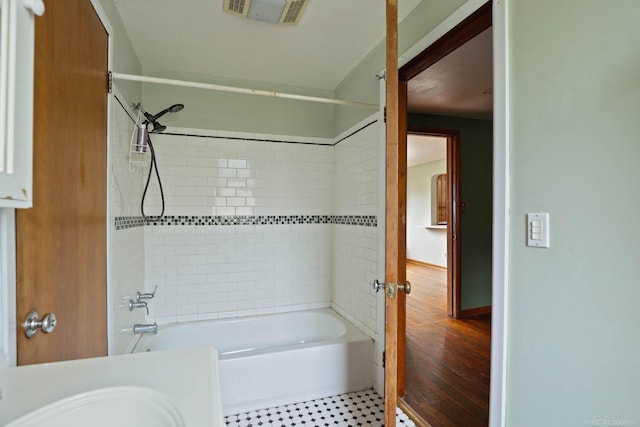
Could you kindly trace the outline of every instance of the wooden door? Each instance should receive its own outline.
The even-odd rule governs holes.
[[[390,284],[404,282],[406,274],[405,223],[405,198],[406,176],[402,177],[399,173],[402,169],[402,161],[406,162],[406,153],[402,153],[401,146],[407,146],[398,142],[402,124],[399,118],[399,100],[397,10],[397,0],[386,0],[386,109],[387,113],[386,128],[386,236],[385,264],[387,289],[385,295],[385,426],[392,427],[396,426],[396,410],[398,395],[404,384],[398,382],[403,380],[404,374],[398,372],[398,360],[404,360],[404,334],[399,332],[399,327],[403,329],[404,319],[404,293],[398,292],[393,298],[389,292]]]
[[[21,326],[28,311],[35,310],[40,316],[52,311],[57,317],[57,325],[51,334],[38,333],[28,340],[21,327],[17,333],[17,358],[20,365],[107,355],[106,272],[106,185],[108,36],[90,2],[86,0],[56,0],[46,2],[46,13],[36,19],[34,110],[34,152],[33,209],[17,210],[16,222],[17,256],[17,324]]]

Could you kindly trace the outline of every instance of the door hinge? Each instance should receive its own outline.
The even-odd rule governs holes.
[[[382,356],[382,367],[385,368],[386,366],[386,351],[383,351]]]
[[[108,85],[107,90],[108,88],[108,93],[111,94],[113,89],[113,79],[112,72],[110,71],[108,71]]]
[[[385,105],[383,115],[384,123],[388,122],[387,121],[387,108]]]

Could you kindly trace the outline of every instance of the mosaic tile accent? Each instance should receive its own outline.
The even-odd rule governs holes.
[[[384,400],[373,390],[363,391],[345,394],[300,403],[296,403],[229,416],[225,418],[226,425],[230,427],[297,426],[365,426],[369,427],[384,426]],[[398,408],[396,414],[396,421],[398,426],[417,426]]]
[[[146,220],[142,217],[115,217],[115,224],[116,230],[145,226],[145,225],[154,226],[197,225],[280,225],[303,224],[328,224],[351,225],[373,227],[377,227],[377,216],[345,215],[274,215],[272,216],[165,216],[159,219],[151,218]]]
[[[142,216],[128,216],[124,217],[115,217],[115,222],[114,220],[116,230],[128,229],[130,228],[141,227],[147,224],[145,220]]]

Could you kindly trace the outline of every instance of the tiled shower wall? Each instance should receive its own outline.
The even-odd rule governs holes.
[[[378,227],[358,227],[336,224],[332,231],[332,307],[370,336],[375,336],[377,313],[376,297],[371,288],[371,284],[378,276]],[[376,216],[378,208],[378,186],[380,177],[379,162],[380,154],[378,149],[379,129],[376,122],[368,122],[361,130],[336,144],[333,151],[334,161],[333,211],[337,215],[351,215]]]
[[[150,314],[145,321],[169,322],[244,316],[332,306],[368,334],[374,337],[376,321],[375,298],[369,289],[376,272],[377,236],[378,123],[364,123],[337,142],[330,139],[177,129],[152,137],[165,196],[165,217],[159,221],[143,221],[138,208],[148,167],[130,168],[128,149],[135,126],[119,104],[113,115],[112,135],[117,135],[111,149],[111,212],[117,227],[111,238],[112,299],[114,342],[112,352],[122,352],[132,337],[131,325],[145,320],[143,310],[127,311],[128,298],[143,287],[149,292],[158,284],[157,296],[149,302]],[[144,207],[147,216],[158,215],[161,209],[161,200],[154,174]]]
[[[332,141],[298,137],[293,143],[285,142],[287,137],[261,135],[224,132],[208,136],[154,135],[153,140],[164,187],[167,220],[145,227],[146,283],[148,288],[158,285],[158,295],[150,304],[152,321],[169,322],[234,317],[315,308],[329,307],[331,300],[331,253],[332,171]],[[149,197],[149,213],[160,212],[160,197],[155,185]],[[191,135],[194,130],[183,130]]]
[[[108,193],[109,227],[108,233],[109,245],[108,249],[109,257],[109,319],[110,331],[109,354],[119,354],[124,352],[132,339],[132,325],[144,321],[145,315],[144,311],[138,310],[130,312],[127,304],[132,295],[144,288],[144,228],[129,228],[116,230],[115,219],[119,217],[129,217],[139,215],[140,195],[143,189],[143,165],[135,166],[129,165],[129,155],[130,143],[135,127],[122,102],[114,96],[110,106],[110,125]]]

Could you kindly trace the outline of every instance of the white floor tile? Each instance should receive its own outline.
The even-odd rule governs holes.
[[[227,427],[261,427],[302,426],[307,427],[338,426],[342,427],[371,426],[384,426],[384,400],[372,390],[366,390],[306,402],[294,403],[282,406],[228,416],[225,420]],[[396,418],[398,426],[416,426],[398,407]]]

